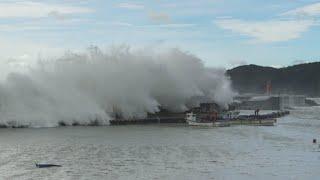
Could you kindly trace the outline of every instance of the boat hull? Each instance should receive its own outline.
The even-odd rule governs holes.
[[[213,125],[212,121],[210,124],[210,122],[206,123],[194,122],[190,121],[186,122],[189,124],[187,125],[196,126],[204,126],[208,127],[213,126]]]
[[[261,126],[274,126],[276,122],[276,119],[253,119],[247,120],[239,119],[235,119],[237,120],[232,120],[230,123],[233,125],[244,125]]]
[[[199,122],[187,121],[188,125],[192,126],[196,126],[209,127],[223,127],[230,126],[230,123],[226,122]]]

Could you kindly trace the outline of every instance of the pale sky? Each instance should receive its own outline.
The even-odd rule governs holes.
[[[197,0],[182,0],[178,1],[170,0],[113,1],[105,0],[52,0],[30,1],[0,0],[0,60],[4,63],[24,65],[30,63],[40,57],[48,57],[57,56],[67,50],[83,50],[92,44],[103,48],[112,45],[127,44],[133,47],[146,47],[165,48],[176,47],[189,52],[201,58],[207,66],[216,66],[229,68],[240,64],[255,64],[278,67],[286,66],[302,62],[319,61],[320,30],[319,26],[320,8],[320,1],[306,0]]]

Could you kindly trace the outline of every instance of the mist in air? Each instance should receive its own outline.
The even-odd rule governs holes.
[[[12,125],[38,127],[51,127],[58,126],[60,121],[68,125],[75,123],[85,125],[96,120],[102,125],[107,125],[112,117],[112,112],[116,109],[121,112],[124,118],[145,117],[147,113],[153,113],[158,112],[160,107],[177,112],[185,111],[192,106],[196,106],[199,102],[196,97],[203,96],[218,103],[222,106],[226,106],[232,99],[233,93],[229,80],[224,74],[225,70],[205,67],[202,61],[195,56],[177,49],[172,49],[159,51],[142,49],[138,50],[131,50],[127,45],[117,47],[111,47],[106,50],[102,50],[97,47],[90,47],[87,51],[80,53],[67,52],[59,58],[47,60],[39,60],[36,66],[29,69],[27,73],[11,72],[4,81],[0,83],[0,124],[8,126]]]

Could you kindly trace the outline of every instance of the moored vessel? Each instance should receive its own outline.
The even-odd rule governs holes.
[[[196,126],[213,127],[221,127],[230,126],[230,123],[226,120],[222,120],[218,121],[217,118],[217,116],[215,115],[203,117],[198,116],[192,112],[188,113],[186,113],[186,121],[188,125],[192,126]]]

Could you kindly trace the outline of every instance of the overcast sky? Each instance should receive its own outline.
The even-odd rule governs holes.
[[[320,8],[320,1],[304,0],[184,0],[177,1],[171,0],[120,1],[116,0],[54,0],[30,1],[0,0],[0,57],[2,62],[9,63],[27,64],[40,57],[51,57],[68,50],[80,50],[92,45],[96,45],[102,48],[123,43],[136,47],[154,47],[159,48],[178,47],[203,59],[207,66],[220,66],[228,68],[243,64],[255,64],[279,67],[286,66],[302,62],[319,61],[320,30],[319,26]]]

